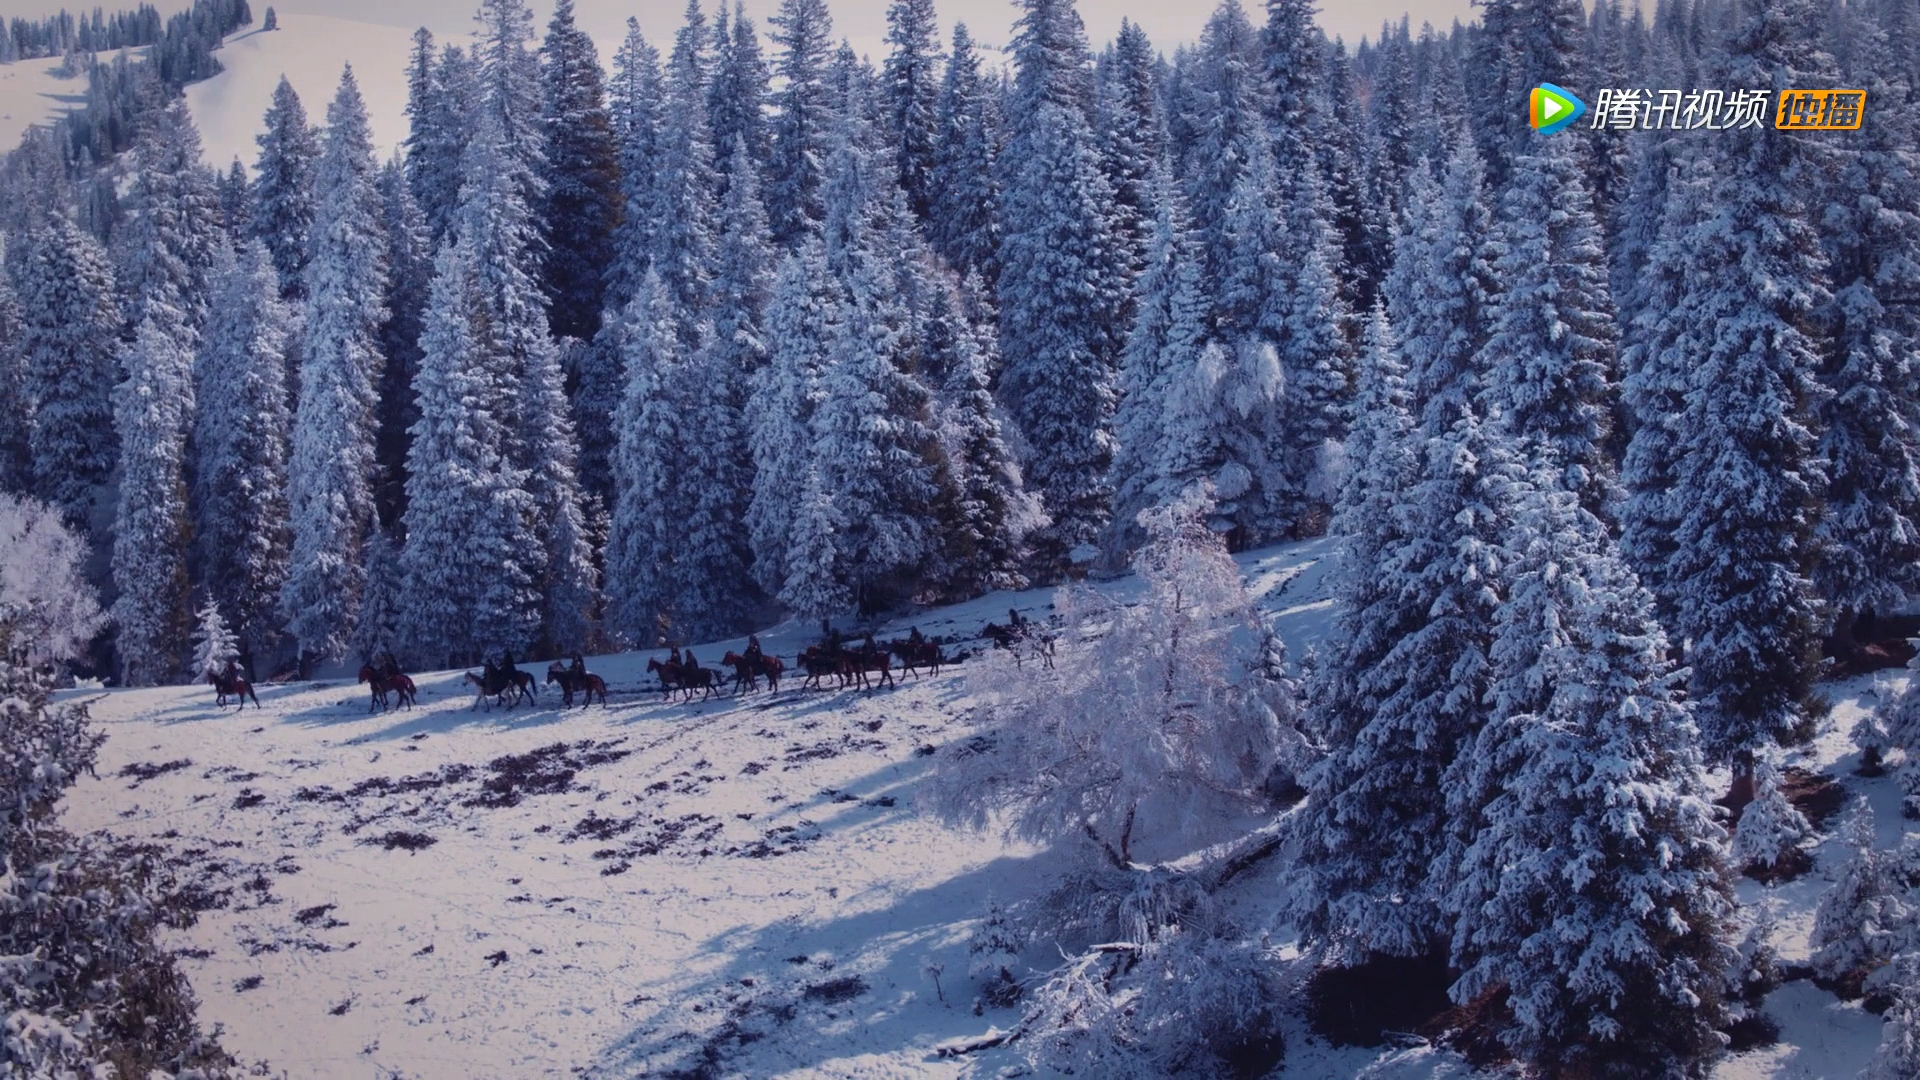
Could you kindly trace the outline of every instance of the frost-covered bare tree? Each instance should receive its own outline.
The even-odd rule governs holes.
[[[28,497],[0,492],[0,607],[11,611],[16,627],[14,644],[31,664],[77,658],[106,621],[96,594],[83,575],[88,554],[86,541],[66,526],[58,509]]]
[[[1283,673],[1281,654],[1221,540],[1203,524],[1212,509],[1204,495],[1142,513],[1148,542],[1133,558],[1144,594],[1132,605],[1083,587],[1059,594],[1061,664],[1045,672],[1004,659],[986,669],[981,730],[937,758],[928,807],[947,821],[980,828],[998,825],[1016,836],[1090,856],[1055,889],[1019,914],[1025,938],[1082,950],[1035,985],[1018,1037],[1029,1058],[1048,1067],[1101,1076],[1217,1075],[1223,1061],[1248,1055],[1277,1060],[1280,1047],[1273,1010],[1275,972],[1212,894],[1275,847],[1270,833],[1249,835],[1249,814],[1271,808],[1273,785],[1303,763],[1305,747],[1297,732],[1297,685]],[[1004,977],[996,973],[990,990],[1005,997]]]

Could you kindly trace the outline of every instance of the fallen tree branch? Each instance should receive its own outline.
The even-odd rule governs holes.
[[[1003,1032],[996,1028],[991,1028],[982,1036],[958,1039],[939,1044],[933,1049],[938,1058],[956,1058],[1005,1045],[1021,1037],[1028,1028],[1024,1023],[1010,1031]]]

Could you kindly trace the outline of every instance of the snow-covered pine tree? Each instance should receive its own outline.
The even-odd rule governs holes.
[[[281,284],[282,297],[304,296],[304,274],[308,256],[308,240],[314,216],[314,184],[320,151],[318,136],[309,124],[307,114],[292,84],[282,75],[264,119],[264,130],[254,138],[259,148],[253,184],[253,233],[268,246]]]
[[[525,568],[533,558],[528,541],[535,510],[525,490],[525,476],[512,470],[505,457],[513,403],[485,338],[486,302],[471,240],[464,236],[440,251],[422,338],[421,367],[415,383],[420,415],[413,428],[409,455],[405,545],[399,563],[405,598],[404,643],[422,666],[466,663],[495,647],[523,648],[537,630],[537,599]]]
[[[115,425],[121,444],[121,468],[112,557],[113,578],[119,594],[113,606],[121,684],[131,686],[155,685],[176,679],[186,656],[191,615],[188,596],[188,512],[184,470],[187,432],[191,417],[191,358],[173,334],[149,318],[140,323],[121,357],[127,378],[115,388]]]
[[[0,267],[0,492],[29,493],[33,486],[31,442],[32,406],[29,395],[21,337],[22,311],[8,272]]]
[[[1516,1054],[1544,1069],[1586,1069],[1597,1075],[1673,1075],[1720,1051],[1721,998],[1737,956],[1727,937],[1734,904],[1721,855],[1724,834],[1699,791],[1703,781],[1695,731],[1648,594],[1614,553],[1605,525],[1563,487],[1557,461],[1536,459],[1532,481],[1521,489],[1510,539],[1512,585],[1498,616],[1488,697],[1494,714],[1462,750],[1446,782],[1457,854],[1438,859],[1454,916],[1452,964],[1463,973],[1450,994],[1464,1004],[1497,987],[1506,991],[1514,1019],[1500,1037]]]
[[[240,655],[237,639],[223,617],[217,601],[210,597],[197,613],[191,676],[196,680],[203,680],[210,674],[223,674],[228,663],[237,661]]]
[[[1508,433],[1520,441],[1523,453],[1560,471],[1562,487],[1578,495],[1583,509],[1607,521],[1619,492],[1606,451],[1617,393],[1616,329],[1601,231],[1595,219],[1575,141],[1534,138],[1514,156],[1511,183],[1504,194],[1496,275],[1507,284],[1494,306],[1483,365],[1488,374],[1484,392],[1494,396]]]
[[[21,279],[22,320],[19,341],[34,420],[29,437],[35,494],[59,508],[69,524],[96,535],[96,501],[111,477],[118,457],[112,392],[115,384],[121,322],[111,264],[97,243],[63,216],[57,214],[31,233]]]
[[[1755,771],[1756,798],[1744,808],[1733,836],[1730,851],[1732,867],[1744,871],[1770,871],[1795,855],[1800,846],[1813,832],[1810,822],[1788,799],[1782,787],[1779,769],[1769,758],[1762,761]]]
[[[1343,708],[1326,734],[1328,756],[1304,780],[1310,795],[1295,823],[1303,877],[1295,902],[1304,933],[1352,958],[1368,955],[1422,956],[1442,948],[1453,928],[1443,880],[1432,878],[1450,852],[1449,774],[1462,764],[1491,711],[1485,696],[1494,673],[1489,655],[1505,585],[1513,490],[1521,469],[1509,443],[1469,400],[1449,431],[1426,438],[1418,473],[1390,512],[1397,528],[1373,553],[1373,566],[1348,565],[1346,573],[1373,573],[1381,598],[1357,619],[1368,634],[1355,660],[1372,663],[1335,671],[1347,681]]]
[[[406,583],[401,568],[403,545],[386,526],[377,526],[368,532],[361,558],[367,572],[362,606],[349,643],[349,655],[367,662],[389,653],[397,660],[405,653],[407,609]]]
[[[649,272],[622,315],[619,338],[623,360],[624,397],[615,417],[616,448],[612,462],[613,485],[612,526],[606,559],[610,621],[616,633],[636,647],[647,648],[659,641],[670,595],[673,552],[670,513],[665,512],[681,495],[674,482],[682,419],[669,394],[682,375],[680,355],[682,334],[669,292],[656,273]]]
[[[1345,647],[1331,654],[1313,673],[1310,716],[1316,719],[1320,741],[1348,753],[1377,710],[1368,675],[1399,639],[1411,633],[1426,618],[1383,572],[1387,556],[1404,542],[1415,519],[1406,495],[1419,475],[1420,451],[1406,378],[1406,367],[1384,307],[1377,303],[1370,317],[1367,340],[1357,372],[1354,428],[1345,448],[1348,465],[1329,532],[1338,539],[1337,626]]]
[[[770,351],[769,365],[754,383],[745,411],[755,482],[745,518],[755,578],[768,595],[780,593],[788,579],[798,505],[791,492],[798,490],[811,465],[811,423],[821,395],[819,380],[828,363],[842,309],[840,285],[828,271],[823,245],[816,233],[780,261],[766,314],[766,335]]]
[[[215,176],[202,162],[202,143],[182,97],[149,114],[147,124],[136,139],[134,152],[138,161],[128,199],[130,217],[114,237],[120,269],[117,277],[128,322],[135,325],[150,319],[159,330],[174,336],[182,349],[193,350],[206,317],[215,252],[225,244]]]
[[[1830,980],[1859,979],[1882,967],[1902,950],[1916,945],[1910,930],[1919,914],[1900,874],[1902,860],[1912,850],[1888,851],[1876,847],[1871,806],[1861,805],[1846,830],[1845,839],[1853,854],[1841,871],[1837,882],[1821,898],[1810,939],[1812,968],[1821,976]]]
[[[989,589],[1024,589],[1029,581],[1020,571],[1026,556],[1026,535],[1043,526],[1046,518],[1038,499],[1026,492],[1020,468],[1004,438],[1001,412],[990,391],[994,367],[991,329],[974,327],[949,290],[938,289],[924,323],[925,346],[930,367],[945,372],[938,431],[949,467],[949,480],[956,490],[955,519],[944,537],[941,561],[947,590],[954,596],[969,598]],[[963,287],[976,296],[985,288],[972,276]]]
[[[1204,258],[1209,294],[1217,294],[1232,271],[1234,254],[1228,215],[1237,202],[1241,180],[1257,158],[1267,152],[1267,84],[1260,69],[1258,35],[1238,0],[1222,0],[1203,29],[1191,70],[1171,108],[1183,110],[1182,124],[1194,134],[1176,163]]]
[[[911,255],[889,243],[889,230],[909,220],[903,192],[891,180],[891,164],[873,160],[861,146],[867,125],[853,114],[842,118],[828,181],[825,210],[828,264],[841,282],[842,302],[811,423],[812,451],[822,488],[832,495],[840,524],[834,538],[836,574],[863,609],[872,610],[894,603],[937,547],[926,512],[934,501],[937,443],[931,427],[931,394],[914,371],[918,346],[911,302]]]
[[[608,89],[611,119],[618,146],[621,210],[614,236],[613,253],[606,271],[605,305],[611,313],[623,311],[651,263],[655,229],[654,180],[665,113],[665,93],[657,52],[640,32],[637,19],[629,17],[626,36],[615,56],[613,79]],[[601,349],[604,368],[618,373],[617,345],[609,344]],[[617,322],[616,318],[607,318],[605,324]],[[583,438],[584,447],[594,445]]]
[[[893,167],[916,219],[925,221],[933,209],[932,182],[937,134],[936,99],[940,90],[937,17],[933,0],[893,0],[887,11],[889,53],[883,65],[881,104],[886,120],[883,130],[894,151]]]
[[[510,577],[531,582],[531,593],[511,588],[503,577],[497,595],[514,607],[488,613],[500,646],[522,650],[538,645],[574,653],[585,646],[597,588],[576,472],[577,451],[556,346],[549,332],[537,279],[541,237],[526,192],[540,192],[538,145],[509,137],[526,104],[523,76],[490,65],[487,69],[488,99],[471,139],[457,227],[462,242],[470,245],[481,320],[475,332],[483,363],[499,392],[515,401],[501,448],[507,472],[521,485],[535,512],[529,521],[516,520],[510,547],[523,560]],[[509,68],[524,59],[512,46],[496,43],[487,50]],[[503,13],[501,26],[522,25]]]
[[[413,198],[401,161],[396,159],[383,166],[378,180],[383,204],[388,276],[386,299],[387,318],[380,330],[380,349],[385,358],[378,394],[375,456],[379,467],[379,486],[374,493],[378,517],[384,527],[394,528],[404,514],[407,452],[411,428],[418,416],[412,384],[420,364],[420,337],[434,270],[426,222]]]
[[[620,210],[618,151],[607,107],[603,75],[593,41],[575,22],[572,0],[558,0],[542,48],[542,116],[548,189],[539,215],[548,250],[543,266],[543,286],[549,301],[548,318],[554,334],[590,341],[600,325],[605,269],[612,258],[612,235]]]
[[[544,130],[541,121],[542,90],[539,55],[535,47],[534,15],[526,0],[480,0],[472,55],[477,65],[475,108],[492,119],[494,146],[488,155],[498,160],[518,199],[529,208],[540,206],[547,192]],[[471,182],[474,154],[470,147],[461,161],[461,214],[465,214],[466,188]],[[463,118],[470,139],[478,136],[483,129],[470,116]],[[546,253],[542,239],[535,230],[535,262]]]
[[[1920,952],[1909,952],[1894,960],[1894,971],[1886,985],[1894,1000],[1887,1013],[1887,1023],[1874,1059],[1865,1074],[1866,1080],[1898,1080],[1920,1073]]]
[[[368,119],[351,67],[346,68],[332,103],[316,177],[314,226],[306,275],[307,312],[301,344],[300,395],[294,419],[289,484],[292,548],[288,575],[281,596],[288,631],[296,638],[304,658],[342,657],[359,603],[365,572],[358,562],[365,533],[373,520],[375,392],[381,372],[379,329],[387,314],[384,305],[388,273],[382,210]]]
[[[1048,558],[1059,564],[1095,542],[1107,519],[1111,494],[1107,481],[1112,452],[1113,368],[1121,328],[1114,324],[1122,301],[1119,266],[1105,214],[1112,195],[1101,172],[1086,111],[1085,40],[1071,0],[1025,0],[1012,49],[1017,70],[1003,169],[1001,268],[998,283],[1004,365],[999,392],[1031,449],[1028,478],[1055,521],[1037,540]]]
[[[1262,30],[1262,58],[1270,89],[1268,98],[1269,122],[1278,169],[1282,175],[1291,175],[1313,146],[1322,71],[1323,35],[1312,19],[1315,11],[1313,0],[1267,0],[1268,22]]]
[[[811,460],[806,464],[799,502],[793,513],[786,577],[777,598],[792,613],[803,620],[823,619],[849,610],[855,601],[835,560],[841,550],[836,538],[844,523],[833,494],[824,486],[819,465]]]
[[[1307,160],[1297,172],[1280,221],[1283,232],[1280,245],[1283,290],[1277,298],[1282,332],[1278,346],[1279,376],[1285,389],[1281,420],[1265,452],[1272,475],[1261,479],[1266,508],[1242,512],[1248,543],[1259,543],[1282,535],[1307,536],[1322,533],[1337,492],[1340,471],[1338,447],[1350,425],[1354,359],[1349,337],[1353,317],[1339,283],[1340,242],[1331,225],[1332,209],[1316,165]],[[1261,386],[1245,341],[1241,345],[1242,387]],[[1264,184],[1267,163],[1260,161],[1248,176],[1250,191]],[[1236,258],[1256,259],[1261,255],[1236,249]],[[1236,401],[1236,407],[1248,414],[1248,406]]]
[[[1631,321],[1623,325],[1621,399],[1630,430],[1622,456],[1621,483],[1626,493],[1619,510],[1622,553],[1653,593],[1664,625],[1672,625],[1675,593],[1669,583],[1668,564],[1674,549],[1678,508],[1673,496],[1693,363],[1704,347],[1700,337],[1710,328],[1691,323],[1681,312],[1691,255],[1690,235],[1704,217],[1712,167],[1711,159],[1702,159],[1689,174],[1662,182],[1667,195],[1659,211],[1660,225],[1639,272],[1632,277]],[[1670,166],[1649,156],[1640,167],[1665,171]],[[1624,266],[1616,259],[1616,274]]]
[[[193,374],[199,385],[194,423],[195,468],[193,486],[199,578],[213,602],[231,615],[235,634],[256,654],[265,654],[280,637],[280,589],[287,575],[290,539],[287,479],[291,420],[287,402],[285,357],[290,335],[290,314],[279,299],[281,282],[267,247],[253,240],[225,268],[216,285],[209,322]]]
[[[782,0],[778,14],[772,18],[771,38],[780,51],[775,63],[775,75],[781,87],[775,93],[771,157],[765,194],[770,222],[777,243],[793,249],[822,217],[821,191],[829,128],[826,70],[832,23],[825,0]]]
[[[666,115],[654,169],[652,270],[657,272],[675,307],[695,320],[706,312],[713,264],[715,171],[714,150],[706,125],[704,103],[707,60],[704,49],[704,21],[696,0],[691,1],[666,73]],[[681,328],[690,332],[694,323],[688,322]]]
[[[1120,358],[1119,397],[1114,424],[1116,445],[1111,473],[1115,504],[1104,545],[1109,557],[1118,560],[1139,546],[1145,538],[1138,514],[1170,497],[1161,469],[1169,437],[1167,411],[1177,380],[1197,366],[1207,335],[1207,308],[1201,254],[1192,237],[1182,194],[1163,170],[1157,183],[1155,227],[1137,287],[1134,321]]]
[[[931,207],[925,226],[929,244],[960,274],[976,273],[989,282],[997,280],[997,252],[1000,229],[997,213],[998,191],[996,179],[997,109],[992,87],[982,75],[974,43],[964,24],[956,24],[935,113],[934,159],[929,180]]]
[[[1160,115],[1156,66],[1158,60],[1142,27],[1124,18],[1110,51],[1102,59],[1100,96],[1096,124],[1103,164],[1113,195],[1111,228],[1124,253],[1129,289],[1143,264],[1155,225],[1156,168],[1165,149],[1164,123]]]
[[[1394,267],[1386,291],[1391,315],[1408,362],[1408,384],[1424,434],[1430,437],[1444,434],[1467,409],[1481,385],[1474,364],[1490,333],[1495,302],[1500,290],[1495,264],[1499,253],[1495,221],[1486,204],[1483,165],[1471,140],[1464,138],[1455,147],[1438,187],[1416,186],[1416,196],[1427,195],[1426,206],[1409,206],[1410,224],[1395,249]]]
[[[409,114],[411,122],[405,157],[409,183],[428,228],[430,250],[437,250],[454,221],[458,206],[466,144],[479,96],[477,56],[448,44],[433,63],[431,35],[422,30],[415,35],[416,50],[410,76]]]
[[[769,74],[755,24],[745,14],[743,0],[736,0],[730,26],[723,3],[715,24],[715,62],[706,100],[710,139],[721,152],[718,165],[721,194],[725,193],[737,175],[729,150],[738,143],[746,149],[746,159],[757,172],[766,165],[770,151],[770,132],[765,110],[768,92]]]
[[[1671,499],[1675,509],[1674,548],[1662,579],[1674,598],[1673,635],[1687,642],[1691,692],[1710,758],[1718,761],[1807,733],[1806,701],[1816,672],[1822,620],[1809,576],[1818,555],[1814,530],[1825,479],[1814,428],[1826,394],[1815,378],[1823,363],[1816,315],[1828,301],[1826,265],[1801,192],[1807,173],[1795,139],[1775,139],[1763,130],[1729,132],[1725,165],[1715,173],[1708,216],[1689,232],[1687,272],[1678,318],[1701,330],[1690,363]],[[1728,75],[1735,86],[1787,85],[1817,59],[1801,36],[1812,15],[1804,0],[1753,0],[1731,47]]]
[[[1858,614],[1898,606],[1920,585],[1920,399],[1916,399],[1913,352],[1920,335],[1920,322],[1902,300],[1920,288],[1920,166],[1913,158],[1920,136],[1911,108],[1913,65],[1894,56],[1896,45],[1875,22],[1854,16],[1848,28],[1853,61],[1849,76],[1865,87],[1886,118],[1840,148],[1835,196],[1820,212],[1835,291],[1823,321],[1831,330],[1835,347],[1823,381],[1832,392],[1822,419],[1821,456],[1826,460],[1828,480],[1819,532],[1821,554],[1813,575],[1816,588],[1835,616],[1834,637],[1850,648]]]
[[[237,249],[254,236],[251,183],[243,163],[236,156],[219,182],[218,191],[221,223],[228,239]]]

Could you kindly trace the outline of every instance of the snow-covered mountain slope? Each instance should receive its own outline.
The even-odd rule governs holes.
[[[72,110],[85,106],[88,92],[88,81],[84,73],[67,77],[58,74],[65,61],[60,56],[0,64],[0,153],[17,145],[28,127],[52,122]]]
[[[218,76],[186,87],[186,98],[202,137],[206,161],[223,171],[236,156],[250,169],[258,153],[255,136],[264,130],[263,117],[283,73],[297,91],[312,123],[321,126],[345,65],[352,64],[369,115],[376,154],[384,161],[399,146],[409,129],[404,111],[407,99],[406,73],[412,32],[401,27],[311,14],[279,13],[279,30],[260,31],[259,23],[230,37],[216,55],[224,70]]]
[[[70,793],[66,823],[153,847],[196,889],[201,921],[171,940],[228,1048],[301,1077],[772,1076],[996,1076],[1019,1060],[1009,1049],[942,1058],[939,1044],[1018,1023],[1018,1010],[973,1011],[966,942],[991,899],[1018,901],[1058,872],[1057,860],[998,837],[947,830],[913,809],[928,750],[964,734],[977,660],[876,693],[803,690],[792,672],[781,690],[693,703],[663,702],[643,670],[648,653],[590,658],[613,688],[612,706],[562,712],[550,686],[533,707],[477,712],[458,671],[419,676],[419,708],[369,715],[366,691],[345,678],[261,690],[263,709],[216,710],[208,687],[85,693],[108,739],[98,773]],[[1879,1018],[1797,981],[1770,1000],[1786,1040],[1724,1063],[1722,1080],[1851,1075],[1872,1055]],[[1251,552],[1240,560],[1294,654],[1329,643],[1328,542]],[[1284,1076],[1403,1078],[1474,1075],[1451,1051],[1328,1047],[1291,1022]],[[1814,905],[1841,857],[1827,846],[1811,876],[1773,889],[1742,883],[1743,902],[1773,915],[1784,959],[1803,958]],[[968,638],[1012,608],[1044,616],[1048,592],[998,593],[882,628]],[[1797,762],[1830,769],[1875,802],[1890,837],[1901,828],[1892,781],[1851,777],[1844,737],[1829,733]],[[1871,703],[1871,679],[1831,687],[1838,733]],[[1253,922],[1283,896],[1279,881],[1252,874],[1235,899]],[[767,650],[791,658],[809,634],[791,623],[761,635]],[[696,647],[712,665],[736,641]],[[1137,585],[1124,579],[1101,586],[1124,599]]]

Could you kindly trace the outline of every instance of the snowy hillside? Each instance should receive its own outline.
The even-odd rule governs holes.
[[[109,735],[98,773],[69,797],[66,822],[159,849],[196,892],[201,922],[171,941],[230,1050],[300,1076],[465,1078],[587,1075],[992,1076],[1019,1059],[1008,1049],[942,1058],[938,1046],[1018,1023],[1018,1008],[973,1014],[966,942],[990,900],[1019,901],[1058,871],[1044,854],[985,835],[950,832],[914,810],[929,750],[964,733],[975,662],[873,694],[799,689],[691,704],[661,702],[635,653],[590,660],[613,688],[613,707],[562,712],[550,686],[531,709],[476,711],[457,671],[421,676],[419,709],[368,715],[366,692],[343,678],[262,690],[263,710],[215,710],[207,687],[93,693],[93,714]],[[1769,1000],[1784,1040],[1723,1063],[1722,1080],[1853,1075],[1871,1055],[1881,1021],[1799,980]],[[1297,657],[1327,628],[1326,541],[1250,553],[1240,560]],[[1290,1020],[1285,1077],[1473,1075],[1454,1054],[1424,1046],[1332,1049]],[[1823,846],[1813,874],[1773,889],[1743,881],[1742,903],[1772,916],[1783,962],[1804,962],[1812,910],[1841,856]],[[912,623],[926,633],[968,637],[1012,606],[1043,616],[1049,595],[1033,590],[925,613]],[[1830,768],[1871,799],[1887,844],[1901,827],[1893,781],[1851,778],[1845,740],[1828,734],[1797,763]],[[1230,901],[1256,919],[1272,909],[1279,883],[1256,875]],[[1840,731],[1871,701],[1871,678],[1834,687]],[[792,657],[803,637],[791,624],[763,636],[768,650]],[[739,641],[696,647],[709,664]],[[1123,599],[1137,586],[1126,578],[1104,587]],[[1037,971],[1058,958],[1028,956]]]
[[[229,38],[216,56],[224,69],[218,76],[186,87],[188,104],[202,138],[206,161],[223,170],[236,156],[251,170],[259,153],[254,137],[264,130],[263,116],[281,76],[287,77],[317,123],[340,80],[343,65],[351,64],[365,99],[377,157],[383,161],[392,155],[407,133],[405,73],[412,31],[400,27],[308,14],[281,13],[278,31],[262,32],[258,24]]]
[[[23,133],[32,125],[48,123],[69,111],[85,105],[88,85],[85,73],[64,78],[58,73],[64,62],[59,56],[0,64],[0,147],[10,148],[18,144]]]

